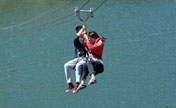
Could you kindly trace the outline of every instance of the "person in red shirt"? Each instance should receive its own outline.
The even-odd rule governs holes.
[[[86,63],[90,76],[91,74],[91,79],[89,80],[88,85],[91,85],[96,83],[97,82],[95,76],[96,75],[103,72],[104,70],[102,58],[103,52],[104,47],[105,39],[104,37],[100,36],[94,31],[90,31],[88,34],[88,37],[86,32],[86,28],[84,25],[81,31],[83,32],[80,32],[80,36],[83,36],[84,40],[84,47],[85,45],[88,49],[88,53],[89,57],[87,61],[87,65]],[[86,87],[85,83],[85,79],[84,78],[81,82],[81,83],[77,89],[77,92],[82,89]]]

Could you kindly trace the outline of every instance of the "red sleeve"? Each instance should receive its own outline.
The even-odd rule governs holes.
[[[91,44],[89,40],[87,40],[86,45],[89,49],[91,52],[96,52],[98,50],[102,49],[103,46],[99,46],[97,43],[101,40],[103,39],[101,37],[97,39],[94,45]]]

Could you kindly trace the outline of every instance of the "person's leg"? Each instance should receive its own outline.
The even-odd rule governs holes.
[[[80,61],[76,64],[75,69],[76,69],[75,73],[76,79],[76,84],[74,88],[73,93],[76,93],[77,91],[77,89],[80,83],[81,77],[84,72],[83,69],[83,65],[86,64],[86,60],[82,59],[80,59]]]
[[[81,76],[84,72],[83,69],[83,65],[87,64],[86,63],[86,61],[82,59],[76,64],[75,70],[76,68],[75,74],[76,78],[76,82],[80,82]]]
[[[69,61],[64,65],[64,69],[67,83],[68,83],[68,86],[66,92],[70,91],[74,86],[73,87],[72,80],[72,73],[71,73],[73,68],[77,62],[78,60],[78,58],[76,58],[74,59]]]
[[[88,71],[87,64],[84,64],[83,67],[83,71],[82,76],[81,85],[87,85],[85,84],[88,74],[90,73]]]
[[[102,73],[104,70],[104,66],[102,60],[99,60],[95,61],[91,61],[92,64],[95,72],[94,71],[91,75],[91,78],[88,84],[90,85],[96,83],[95,76],[98,74]]]
[[[91,79],[89,80],[88,85],[90,85],[96,83],[95,72],[93,65],[93,61],[89,61],[91,60],[87,61],[87,65],[90,76],[91,74]]]
[[[87,60],[86,59],[80,63],[82,64],[81,67],[82,65],[81,72],[80,70],[81,76],[80,77],[81,81],[78,87],[75,91],[76,94],[79,90],[86,88],[86,86],[85,82],[88,75],[88,73],[87,62],[86,64]]]
[[[71,60],[66,63],[65,62],[64,69],[67,83],[72,83],[72,76],[71,78],[72,74],[72,70],[76,63],[77,63],[78,59],[79,58],[74,58],[76,59]]]
[[[95,75],[102,73],[103,73],[104,69],[104,66],[102,62],[96,61],[92,64],[94,65]]]
[[[85,82],[89,73],[87,66],[87,63],[83,65],[83,71],[81,84],[84,85],[85,85]]]

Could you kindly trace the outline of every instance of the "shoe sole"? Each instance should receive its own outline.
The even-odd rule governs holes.
[[[86,88],[86,86],[81,88],[77,87],[79,88],[75,91],[77,92],[81,90]]]
[[[97,82],[92,82],[94,83],[88,83],[88,85],[92,85],[96,83]]]
[[[77,93],[76,89],[75,91],[74,89],[73,93]]]
[[[71,91],[72,90],[67,90],[65,91],[66,93]]]

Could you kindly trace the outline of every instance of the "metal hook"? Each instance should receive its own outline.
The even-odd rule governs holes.
[[[79,16],[77,17],[82,21],[86,20],[84,21],[86,21],[91,17],[93,17],[93,11],[90,7],[90,10],[80,10],[77,8],[75,8],[75,16]],[[81,12],[83,12],[87,13],[87,18],[86,19],[82,19],[80,15]]]

